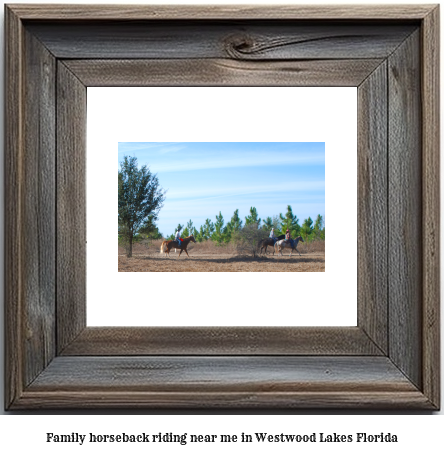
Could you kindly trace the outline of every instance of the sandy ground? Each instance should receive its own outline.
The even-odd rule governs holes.
[[[325,272],[325,253],[315,253],[291,256],[287,253],[280,257],[270,255],[257,257],[238,256],[219,254],[199,254],[191,252],[189,259],[184,252],[178,258],[178,253],[170,252],[170,257],[165,258],[162,254],[145,254],[135,253],[132,258],[128,258],[123,254],[119,254],[119,260],[118,264],[119,272]]]

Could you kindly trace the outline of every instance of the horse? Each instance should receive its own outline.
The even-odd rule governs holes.
[[[176,240],[172,240],[168,241],[166,240],[162,242],[161,246],[160,253],[165,253],[165,257],[168,253],[168,257],[169,257],[169,253],[171,249],[171,248],[175,248],[180,249],[179,256],[179,258],[183,250],[185,251],[188,257],[189,257],[187,250],[187,247],[190,242],[196,243],[194,236],[188,236],[182,241],[180,246]]]
[[[281,240],[275,243],[275,250],[277,249],[279,254],[282,255],[282,249],[285,248],[291,248],[290,256],[291,258],[291,254],[295,249],[301,257],[301,255],[297,248],[298,243],[299,241],[304,242],[302,236],[300,236],[290,242],[286,240]]]
[[[262,255],[262,251],[265,247],[265,253],[266,255],[267,248],[268,246],[272,246],[274,245],[274,241],[273,238],[268,237],[268,238],[261,239],[258,244],[261,245],[261,248],[260,252]],[[285,235],[280,235],[278,238],[277,236],[277,240],[281,240],[285,238]],[[273,251],[273,256],[274,254],[274,249]]]

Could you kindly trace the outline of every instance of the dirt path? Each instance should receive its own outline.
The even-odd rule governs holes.
[[[190,254],[190,258],[187,258],[184,251],[179,259],[178,253],[170,253],[170,258],[166,258],[162,255],[158,254],[154,255],[145,254],[135,255],[131,258],[128,258],[124,255],[119,255],[119,260],[118,264],[119,272],[325,272],[325,254],[321,253],[303,254],[302,256],[285,254],[283,257],[269,255],[256,258],[227,255],[207,254]]]

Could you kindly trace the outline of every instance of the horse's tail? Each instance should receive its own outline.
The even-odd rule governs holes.
[[[164,247],[167,241],[166,240],[162,242],[161,246],[160,253],[164,253]]]

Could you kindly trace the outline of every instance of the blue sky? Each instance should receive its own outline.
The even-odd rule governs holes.
[[[185,225],[191,219],[198,230],[208,217],[214,222],[217,215],[222,212],[225,223],[229,222],[235,210],[239,208],[239,215],[243,221],[248,214],[251,206],[255,206],[261,219],[285,213],[288,205],[292,206],[293,214],[298,216],[300,223],[310,216],[313,220],[318,214],[325,215],[325,143],[225,143],[221,142],[215,143],[151,143],[127,142],[119,144],[118,155],[119,165],[124,156],[136,156],[139,166],[146,165],[157,175],[161,187],[167,190],[165,203],[159,214],[158,225],[160,232],[165,236],[171,235],[178,224]]]

